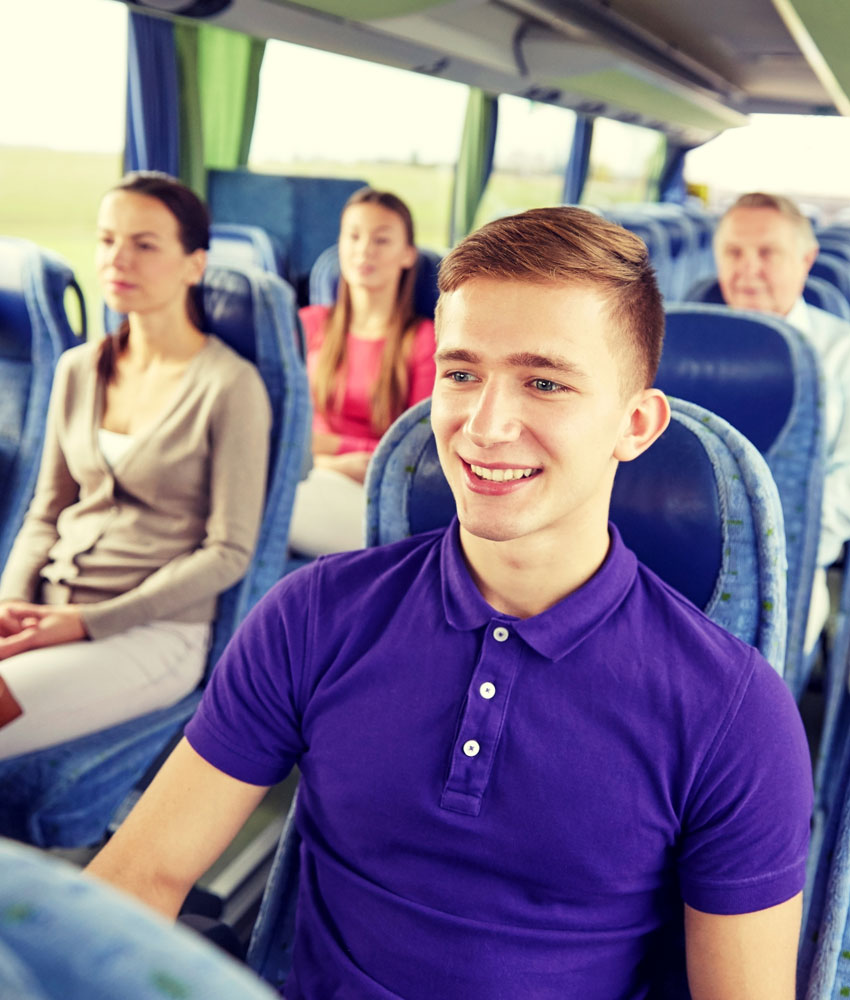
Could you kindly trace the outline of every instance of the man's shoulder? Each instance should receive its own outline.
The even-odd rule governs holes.
[[[676,664],[676,669],[704,677],[740,673],[741,665],[750,661],[759,661],[769,670],[773,670],[756,649],[724,628],[682,594],[664,581],[645,565],[638,562],[635,587],[629,613],[642,623],[641,640],[650,651],[654,648],[667,651],[667,661]]]
[[[324,602],[345,599],[349,607],[361,600],[372,602],[382,593],[391,593],[400,596],[418,579],[424,577],[430,581],[439,579],[440,569],[439,553],[446,528],[440,528],[385,545],[322,556],[286,577],[272,589],[283,603],[294,595],[300,599],[310,591]]]
[[[830,345],[834,344],[850,349],[850,322],[838,316],[807,303],[806,308],[811,333],[816,337],[826,341]]]

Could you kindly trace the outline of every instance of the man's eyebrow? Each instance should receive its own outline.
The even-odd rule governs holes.
[[[480,363],[480,356],[470,351],[462,349],[456,349],[452,350],[438,350],[435,355],[435,362],[439,364],[452,362],[457,363],[476,364]]]
[[[571,377],[586,378],[586,373],[582,368],[570,361],[559,356],[551,356],[541,355],[529,352],[520,352],[508,356],[507,363],[514,367],[540,369],[560,373]]]

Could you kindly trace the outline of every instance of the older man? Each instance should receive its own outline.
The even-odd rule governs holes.
[[[769,313],[785,319],[805,336],[819,355],[826,380],[826,471],[817,572],[813,589],[806,646],[810,650],[824,625],[829,607],[825,568],[837,559],[846,540],[850,539],[850,358],[850,323],[806,303],[802,296],[806,278],[819,250],[810,222],[788,198],[760,193],[751,193],[740,196],[723,217],[715,235],[714,248],[720,286],[725,302],[731,307]]]

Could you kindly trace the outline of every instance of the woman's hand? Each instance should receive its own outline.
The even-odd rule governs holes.
[[[312,436],[311,449],[314,456],[321,455],[336,455],[342,441],[341,435],[329,432],[319,431],[313,431]]]
[[[74,605],[42,605],[21,601],[7,601],[0,604],[0,660],[37,648],[87,639],[87,634],[79,608]]]
[[[325,455],[319,454],[314,456],[314,466],[328,468],[343,473],[359,483],[364,482],[368,464],[372,456],[372,452],[349,452],[337,455]]]

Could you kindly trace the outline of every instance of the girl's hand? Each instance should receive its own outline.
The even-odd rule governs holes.
[[[32,649],[87,639],[87,634],[78,605],[40,605],[22,601],[8,601],[0,604],[0,660]]]

